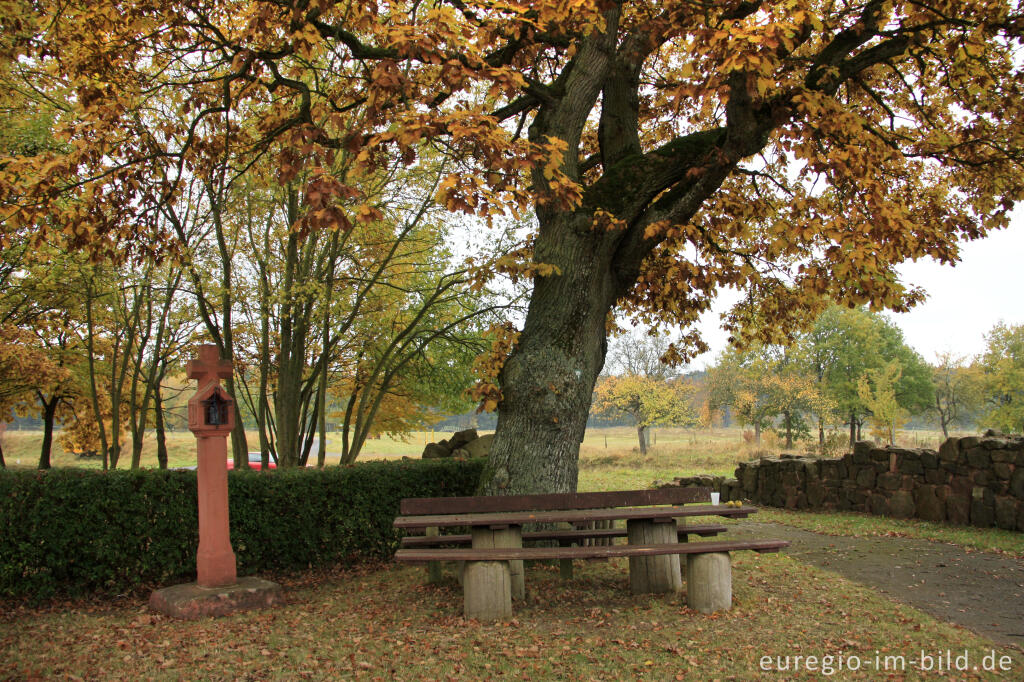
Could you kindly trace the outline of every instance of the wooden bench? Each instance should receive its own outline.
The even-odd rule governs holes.
[[[424,562],[452,560],[465,562],[464,593],[466,616],[483,620],[497,620],[511,618],[513,597],[522,598],[525,593],[522,566],[523,560],[558,559],[563,561],[613,557],[629,557],[631,590],[635,593],[670,592],[681,590],[680,556],[686,555],[688,604],[706,613],[731,607],[731,550],[776,551],[789,544],[785,541],[707,542],[678,542],[689,533],[689,527],[677,525],[680,519],[698,516],[744,517],[757,511],[752,507],[729,507],[722,505],[678,506],[709,499],[708,489],[671,488],[647,491],[463,498],[423,498],[404,500],[394,525],[401,530],[469,526],[471,548],[442,548],[427,545],[447,544],[444,536],[408,540],[395,556],[397,561]],[[523,525],[614,521],[625,519],[627,545],[537,547],[522,547],[522,539],[532,539],[530,533],[546,535],[566,533],[569,540],[578,541],[588,537],[615,537],[624,535],[618,528],[522,531]],[[448,544],[465,544],[466,533],[458,533]]]

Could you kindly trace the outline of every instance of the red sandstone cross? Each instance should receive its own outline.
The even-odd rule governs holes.
[[[235,418],[234,402],[220,387],[220,379],[232,377],[232,363],[219,359],[219,351],[215,345],[204,345],[199,347],[198,358],[187,363],[188,378],[198,380],[198,391],[188,402],[189,428],[197,438],[198,466],[198,508],[200,540],[197,555],[197,584],[202,587],[217,587],[234,584],[237,578],[235,556],[230,545],[229,528],[227,474],[227,438],[234,426]],[[211,414],[210,405],[215,408]]]

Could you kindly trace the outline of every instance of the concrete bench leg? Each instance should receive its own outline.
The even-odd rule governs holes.
[[[483,621],[508,620],[512,617],[511,580],[508,561],[468,561],[465,566],[464,575],[464,616]]]
[[[690,608],[705,613],[731,609],[731,555],[727,552],[695,554],[687,555],[687,603]]]
[[[571,580],[574,575],[574,570],[573,561],[570,559],[559,559],[559,567],[560,579],[565,580]],[[561,546],[569,546],[564,544]]]
[[[472,528],[472,545],[473,549],[514,548],[522,548],[521,526],[515,526],[507,528],[494,530],[486,528]],[[525,580],[524,563],[521,559],[507,562],[511,578],[511,594],[513,599],[521,600],[525,598]]]
[[[679,558],[675,555],[670,554],[645,557],[629,557],[629,565],[631,590],[633,594],[658,593],[670,593],[679,591],[682,587]],[[677,525],[674,519],[667,522],[655,522],[648,520],[628,520],[627,525],[627,536],[629,545],[658,544],[677,543]]]
[[[431,584],[437,584],[441,582],[442,578],[442,571],[441,562],[437,561],[429,561],[427,564],[428,582]],[[427,527],[424,535],[434,537],[439,536],[439,527]]]
[[[681,578],[683,582],[685,582],[687,573],[686,569],[687,567],[687,555],[682,554],[678,555]],[[678,542],[682,543],[684,542],[688,542],[688,535],[684,534],[678,534]],[[678,522],[677,531],[682,529],[686,525],[681,522]]]
[[[559,559],[559,567],[560,579],[565,580],[571,580],[574,574],[573,563],[572,559]],[[563,530],[573,530],[577,528],[574,525],[566,522],[557,524],[556,527]],[[569,540],[562,540],[558,542],[560,547],[572,547],[573,541]]]

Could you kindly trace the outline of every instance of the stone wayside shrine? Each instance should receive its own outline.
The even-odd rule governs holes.
[[[220,360],[217,346],[204,345],[199,348],[198,358],[188,363],[188,378],[198,380],[198,390],[188,403],[189,428],[197,438],[198,464],[198,505],[199,539],[196,582],[163,588],[152,593],[149,604],[152,610],[182,619],[194,619],[204,616],[216,616],[283,603],[281,588],[275,583],[252,576],[237,578],[235,556],[230,543],[227,474],[227,439],[235,424],[234,400],[220,387],[220,380],[231,377],[232,371],[231,362]]]

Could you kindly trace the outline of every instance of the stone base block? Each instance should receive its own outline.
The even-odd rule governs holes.
[[[207,616],[222,616],[237,612],[280,605],[284,603],[284,598],[281,588],[278,584],[253,576],[238,578],[235,584],[219,587],[203,587],[193,583],[172,586],[153,591],[149,601],[149,606],[151,610],[176,618],[192,620]]]

